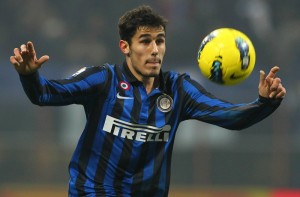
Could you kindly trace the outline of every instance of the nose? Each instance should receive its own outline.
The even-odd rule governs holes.
[[[158,47],[155,41],[154,43],[153,41],[152,46],[152,55],[157,55],[158,53]]]

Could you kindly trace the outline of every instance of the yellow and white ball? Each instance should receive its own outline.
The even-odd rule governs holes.
[[[243,33],[235,29],[229,28],[223,28],[215,30],[206,36],[203,40],[200,46],[198,53],[198,64],[201,71],[204,76],[210,80],[216,83],[223,85],[233,85],[238,84],[245,80],[252,72],[255,66],[256,56],[255,49],[250,39]]]

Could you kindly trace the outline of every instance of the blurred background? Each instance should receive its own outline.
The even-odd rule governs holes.
[[[0,197],[33,196],[67,196],[68,176],[68,164],[84,124],[85,119],[82,107],[76,105],[61,107],[38,107],[30,103],[25,95],[17,74],[8,59],[13,53],[13,49],[30,40],[34,42],[38,57],[45,54],[50,55],[50,59],[39,72],[50,79],[56,79],[68,77],[85,65],[101,65],[106,62],[121,64],[124,59],[118,48],[119,40],[117,26],[119,17],[127,10],[142,4],[150,5],[169,20],[167,31],[167,49],[163,69],[189,73],[209,91],[219,97],[235,103],[250,102],[257,98],[258,92],[259,69],[267,71],[274,65],[279,65],[281,69],[279,74],[288,93],[279,109],[271,116],[256,125],[242,131],[230,131],[196,121],[187,121],[182,123],[177,133],[173,155],[170,197],[182,194],[186,196],[227,196],[231,197],[270,196],[273,191],[292,190],[300,189],[300,126],[299,122],[300,110],[299,98],[300,94],[299,64],[300,60],[300,1],[294,0],[156,0],[149,1],[139,0],[113,0],[109,1],[91,0],[1,0],[0,5],[0,122]],[[254,44],[257,55],[257,63],[252,75],[242,84],[234,86],[219,86],[204,79],[197,66],[197,51],[202,40],[210,31],[222,27],[229,27],[238,29],[247,34]]]

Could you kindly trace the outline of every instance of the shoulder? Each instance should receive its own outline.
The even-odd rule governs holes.
[[[107,63],[99,66],[89,65],[91,66],[85,66],[81,68],[72,75],[72,77],[85,76],[87,76],[99,73],[110,73],[114,72],[114,69],[115,65],[112,65]]]
[[[172,71],[163,72],[163,74],[165,79],[165,83],[169,86],[175,87],[176,89],[181,90],[186,93],[190,93],[197,92],[197,93],[201,92],[208,95],[208,94],[212,96],[199,82],[191,77],[189,73],[183,73]]]
[[[184,91],[185,87],[183,86],[186,86],[187,82],[193,81],[192,79],[191,81],[190,75],[187,73],[182,73],[174,71],[165,71],[167,72],[163,72],[163,76],[165,87],[168,92],[171,92]]]
[[[191,78],[189,74],[187,73],[181,73],[174,71],[165,71],[167,72],[163,72],[163,76],[165,80],[166,81],[179,82],[183,82],[183,80],[191,80]]]
[[[72,77],[76,77],[83,74],[94,73],[98,72],[104,69],[104,67],[102,66],[84,66],[82,67],[73,74],[72,73]]]
[[[55,81],[59,81],[61,83],[70,83],[74,82],[78,83],[79,82],[81,83],[86,82],[91,85],[94,85],[106,83],[107,79],[111,77],[112,75],[112,70],[111,67],[113,66],[108,64],[104,64],[100,66],[92,66],[94,65],[84,66],[82,67],[69,77],[65,78],[66,79],[57,80]]]

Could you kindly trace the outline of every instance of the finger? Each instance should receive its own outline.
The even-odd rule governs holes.
[[[260,70],[260,78],[259,85],[263,85],[265,80],[265,72],[262,70]]]
[[[270,89],[272,91],[273,91],[277,90],[279,86],[281,83],[281,79],[279,78],[275,78],[272,82]]]
[[[279,67],[275,66],[270,70],[270,71],[267,76],[266,79],[266,80],[269,86],[270,84],[270,87],[273,82],[274,77],[275,79],[276,74],[279,70]]]
[[[47,55],[45,55],[40,58],[41,59],[36,60],[36,63],[40,66],[44,63],[49,60],[49,56]]]
[[[36,57],[34,56],[36,55],[33,43],[30,41],[27,43],[27,48],[29,53],[32,57]]]
[[[27,44],[28,51],[30,56],[34,59],[35,62],[37,62],[36,52],[35,51],[33,43],[32,43],[30,40]]]
[[[30,41],[27,42],[27,47],[29,52],[33,52],[34,51],[34,47],[32,42]]]
[[[274,66],[270,71],[266,78],[273,78],[277,75],[275,74],[281,69],[277,66]]]
[[[23,61],[23,59],[20,53],[20,49],[18,48],[16,48],[14,49],[15,59],[20,63],[24,62]]]
[[[285,96],[286,92],[285,88],[283,87],[281,83],[280,83],[277,88],[277,89],[271,92],[270,94],[270,98],[283,98]]]
[[[276,96],[276,98],[284,98],[286,94],[286,90],[283,86],[281,90]]]
[[[27,52],[27,48],[25,44],[23,44],[20,46],[21,54],[22,54],[26,52]]]
[[[20,51],[20,49],[18,48],[14,48],[14,50],[13,51],[15,56],[21,56]]]
[[[276,91],[272,91],[269,96],[269,98],[273,98],[277,97],[277,96],[279,93],[277,90]]]
[[[276,91],[271,92],[270,97],[271,98],[283,98],[285,94],[285,91],[282,89],[279,90],[279,89]]]
[[[10,56],[10,62],[15,66],[20,66],[20,63],[17,61],[16,56]]]

